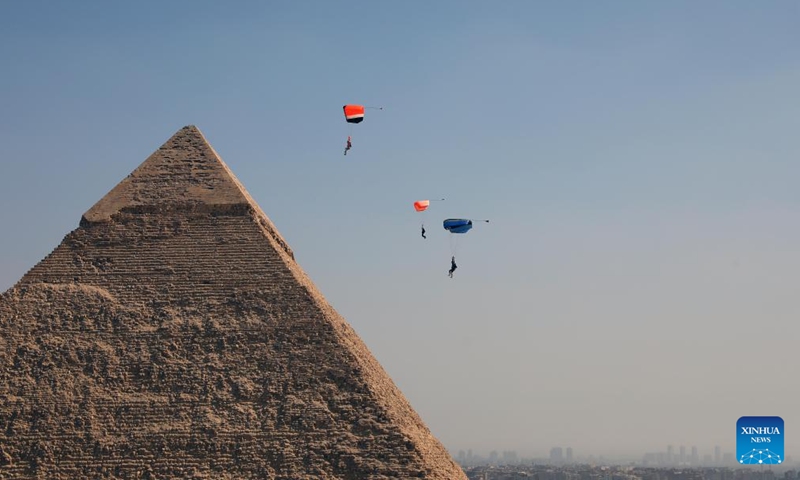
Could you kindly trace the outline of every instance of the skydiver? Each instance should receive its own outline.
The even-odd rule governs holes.
[[[427,238],[425,234],[426,232],[424,225],[421,228],[421,234],[422,238],[426,239]]]
[[[348,136],[347,143],[346,147],[344,151],[344,155],[346,155],[348,150],[350,150],[352,147],[351,138],[352,137]]]
[[[448,273],[450,278],[453,278],[453,274],[456,269],[457,269],[457,264],[456,266],[454,255],[451,259],[451,267]]]

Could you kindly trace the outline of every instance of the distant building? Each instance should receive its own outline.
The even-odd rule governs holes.
[[[715,446],[714,451],[714,462],[715,466],[720,466],[722,461],[721,456],[721,447],[719,446]]]
[[[681,465],[685,464],[687,459],[686,456],[686,450],[685,446],[680,446],[679,462]]]
[[[550,452],[550,459],[551,463],[555,463],[558,464],[563,462],[563,451],[561,447],[553,447]]]
[[[571,447],[567,447],[566,450],[566,462],[568,463],[572,463],[573,461],[573,450]]]
[[[675,461],[674,450],[673,446],[669,445],[667,448],[667,463],[671,464]]]
[[[519,463],[519,461],[518,456],[516,451],[503,451],[503,463],[507,465],[515,465]]]
[[[691,449],[691,460],[690,460],[692,465],[698,465],[699,463],[699,458],[698,449],[696,446],[692,446]]]

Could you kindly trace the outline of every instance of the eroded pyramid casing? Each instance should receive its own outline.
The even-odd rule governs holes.
[[[0,297],[0,478],[198,478],[363,479],[397,478],[466,479],[464,473],[435,438],[350,326],[334,311],[295,262],[291,249],[196,127],[189,126],[180,130],[131,174],[84,214],[79,228],[68,234],[57,248]]]

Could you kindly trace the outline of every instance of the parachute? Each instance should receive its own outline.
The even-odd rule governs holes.
[[[442,198],[443,199],[427,200],[419,200],[414,202],[414,208],[416,212],[420,212],[423,219],[421,223],[421,230],[422,238],[426,239],[427,237],[425,235],[426,231],[424,225],[425,221],[424,220],[427,215],[426,210],[429,208],[431,201],[443,201],[446,199]]]
[[[343,106],[343,111],[346,121],[351,127],[344,152],[345,156],[352,147],[351,137],[352,135],[352,128],[353,124],[357,124],[363,122],[365,114],[365,109],[374,109],[383,110],[383,107],[366,107],[362,105],[348,104]]]
[[[471,230],[473,225],[472,220],[464,219],[446,219],[443,223],[443,227],[451,233],[460,234],[464,234]]]
[[[343,109],[345,117],[347,123],[351,123],[356,124],[362,122],[364,118],[365,107],[361,105],[344,105]]]
[[[450,233],[461,234],[467,233],[473,226],[473,220],[467,219],[446,219],[443,223],[444,229],[450,231]],[[489,220],[474,220],[474,221],[478,222],[482,222],[489,223]]]
[[[456,268],[455,261],[455,257],[458,252],[458,247],[460,236],[470,231],[473,227],[473,220],[469,219],[453,218],[443,220],[443,228],[449,232],[451,255],[451,269],[448,273],[451,277]],[[489,222],[489,220],[474,220],[476,221]]]
[[[421,200],[419,201],[415,201],[414,203],[414,207],[417,212],[421,212],[427,210],[430,204],[430,200]]]

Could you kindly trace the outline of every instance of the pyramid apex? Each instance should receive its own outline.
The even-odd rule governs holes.
[[[198,127],[195,125],[191,124],[183,127],[175,134],[182,132],[189,132],[189,131],[193,132],[202,133]]]
[[[123,211],[146,211],[172,209],[187,207],[195,208],[199,205],[214,206],[227,206],[242,205],[257,208],[247,192],[228,167],[214,150],[196,125],[187,125],[180,129],[121,182],[83,215],[82,224],[108,221],[114,215]]]

